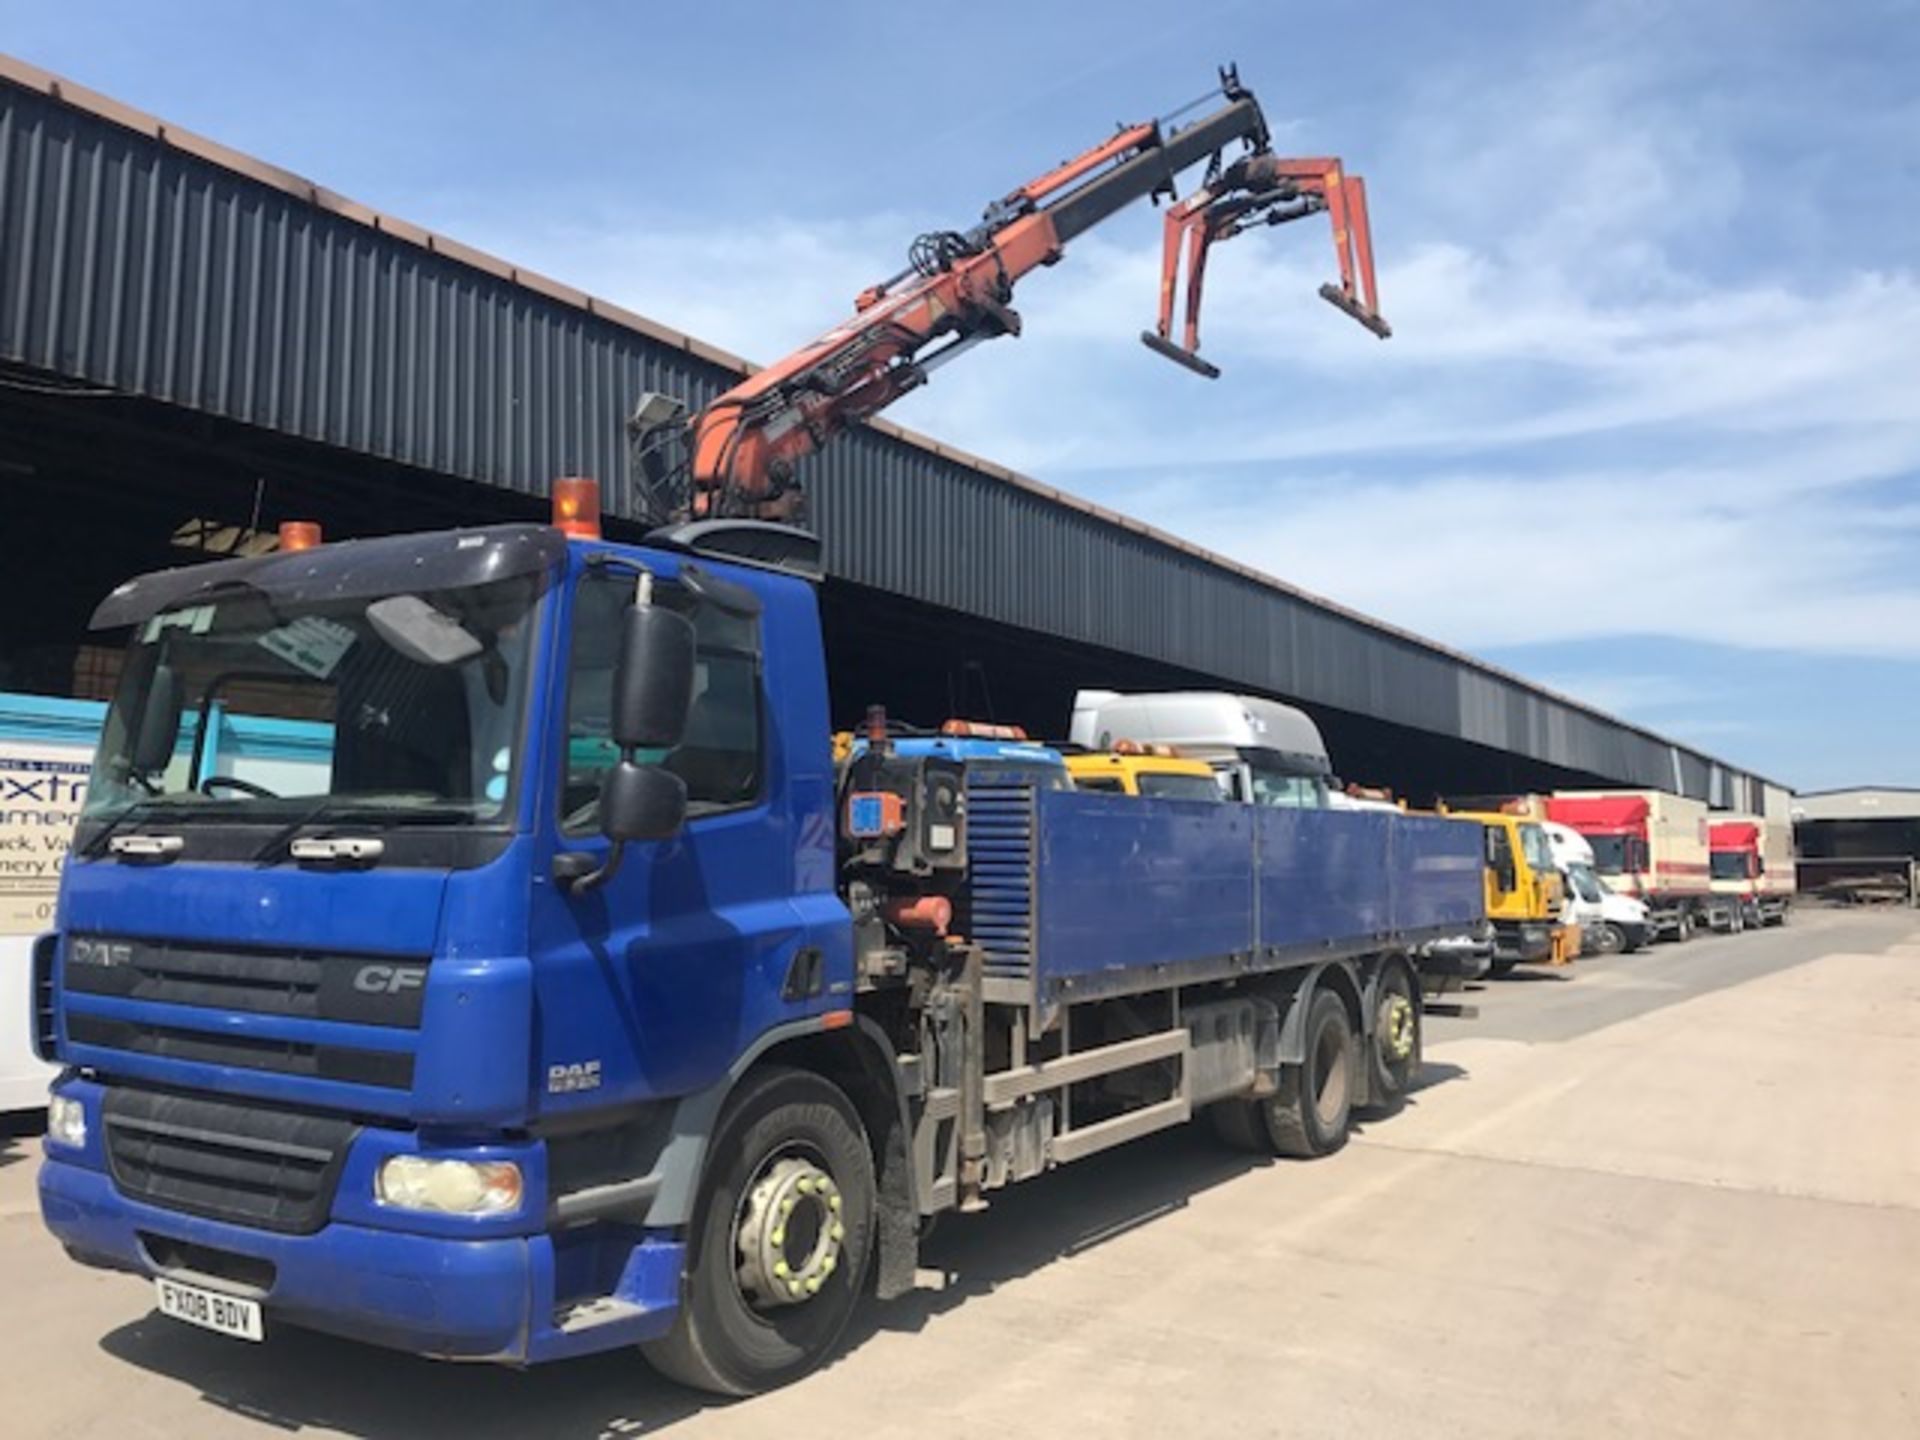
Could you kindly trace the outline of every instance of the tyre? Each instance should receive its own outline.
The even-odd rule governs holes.
[[[1615,923],[1602,921],[1593,931],[1593,953],[1600,955],[1616,955],[1622,953],[1628,948],[1624,932]]]
[[[1417,990],[1404,967],[1393,962],[1382,969],[1375,988],[1373,1033],[1366,1047],[1371,1070],[1371,1096],[1375,1109],[1389,1112],[1402,1106],[1417,1077],[1421,1047],[1421,1011]]]
[[[1674,932],[1674,938],[1676,942],[1686,942],[1692,938],[1695,926],[1694,916],[1690,910],[1679,915]]]
[[[1746,927],[1746,921],[1744,911],[1741,907],[1735,906],[1731,912],[1728,928],[1728,933],[1736,935],[1743,933]]]
[[[1315,1158],[1335,1152],[1346,1143],[1351,1112],[1354,1032],[1345,1004],[1332,990],[1317,989],[1310,1000],[1304,1034],[1304,1055],[1301,1064],[1282,1066],[1277,1093],[1258,1107],[1273,1153],[1290,1158]]]
[[[875,1183],[870,1149],[857,1114],[843,1092],[816,1074],[773,1066],[747,1077],[719,1123],[689,1242],[688,1279],[673,1330],[641,1348],[649,1362],[666,1376],[692,1388],[733,1396],[756,1394],[792,1382],[822,1362],[838,1344],[862,1294],[874,1235]]]

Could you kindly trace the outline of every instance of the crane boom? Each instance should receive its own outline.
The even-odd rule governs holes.
[[[1258,223],[1280,223],[1326,209],[1333,219],[1342,283],[1321,293],[1382,337],[1390,333],[1378,314],[1363,187],[1332,159],[1289,161],[1270,155],[1268,129],[1258,103],[1231,68],[1222,70],[1218,108],[1176,129],[1156,120],[1133,125],[998,199],[970,231],[926,234],[913,241],[906,269],[859,294],[852,317],[737,385],[683,422],[658,411],[635,427],[643,481],[658,516],[793,518],[800,502],[793,467],[849,427],[872,417],[926,381],[931,371],[987,338],[1020,332],[1021,320],[1010,304],[1016,283],[1032,270],[1059,260],[1066,244],[1140,198],[1174,198],[1177,175],[1205,159],[1208,177],[1200,190],[1168,210],[1158,330],[1142,334],[1150,347],[1206,375],[1219,372],[1197,356],[1199,299],[1207,247]],[[685,438],[684,490],[663,483],[659,441],[669,431]],[[1181,345],[1172,340],[1173,297],[1183,243],[1188,261],[1187,320]],[[1241,155],[1227,164],[1223,153],[1237,145]]]

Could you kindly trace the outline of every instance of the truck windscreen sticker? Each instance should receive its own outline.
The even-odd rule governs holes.
[[[351,627],[316,616],[302,616],[259,636],[257,643],[281,659],[317,679],[328,679],[357,638]]]

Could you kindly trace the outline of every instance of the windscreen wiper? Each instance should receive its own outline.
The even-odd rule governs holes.
[[[253,863],[269,866],[279,863],[292,854],[293,845],[301,830],[311,825],[334,820],[380,821],[395,825],[471,819],[471,812],[458,805],[416,806],[385,805],[371,801],[345,801],[333,796],[323,796],[286,823],[263,843],[250,859]],[[343,856],[338,858],[373,858]]]
[[[131,801],[122,809],[107,820],[79,852],[80,858],[87,860],[98,858],[107,848],[109,841],[129,822],[137,817],[151,818],[169,808],[169,802],[150,798]]]

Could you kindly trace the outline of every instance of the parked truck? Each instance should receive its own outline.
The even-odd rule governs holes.
[[[1491,972],[1499,977],[1510,973],[1521,964],[1567,965],[1579,955],[1582,944],[1580,926],[1566,911],[1566,888],[1541,824],[1517,806],[1480,810],[1443,807],[1445,816],[1473,825],[1483,846],[1483,877],[1487,914],[1495,934]]]
[[[711,521],[621,545],[581,531],[521,525],[360,541],[152,574],[117,588],[95,622],[131,636],[60,897],[57,928],[34,945],[35,1043],[58,1065],[39,1191],[45,1222],[76,1260],[150,1277],[164,1314],[250,1340],[277,1322],[326,1330],[423,1354],[524,1364],[640,1343],[663,1371],[695,1385],[740,1394],[791,1380],[831,1351],[868,1283],[886,1298],[911,1287],[920,1225],[941,1212],[981,1210],[997,1189],[1204,1112],[1233,1144],[1300,1157],[1337,1149],[1355,1106],[1390,1106],[1411,1087],[1420,1059],[1418,950],[1480,922],[1478,831],[1441,819],[1073,793],[1016,773],[968,775],[966,754],[910,753],[879,725],[836,767],[808,537],[748,522]],[[324,744],[323,762],[246,775],[220,767],[205,741],[221,712],[303,727]]]
[[[1594,851],[1596,873],[1612,888],[1646,903],[1655,936],[1685,941],[1701,926],[1730,931],[1737,925],[1738,905],[1712,891],[1709,882],[1709,809],[1704,802],[1655,790],[1559,791],[1545,800],[1547,817],[1581,833]]]
[[[1716,817],[1710,824],[1710,882],[1713,893],[1737,906],[1735,921],[1737,927],[1785,924],[1796,890],[1796,874],[1790,822],[1753,816]]]

